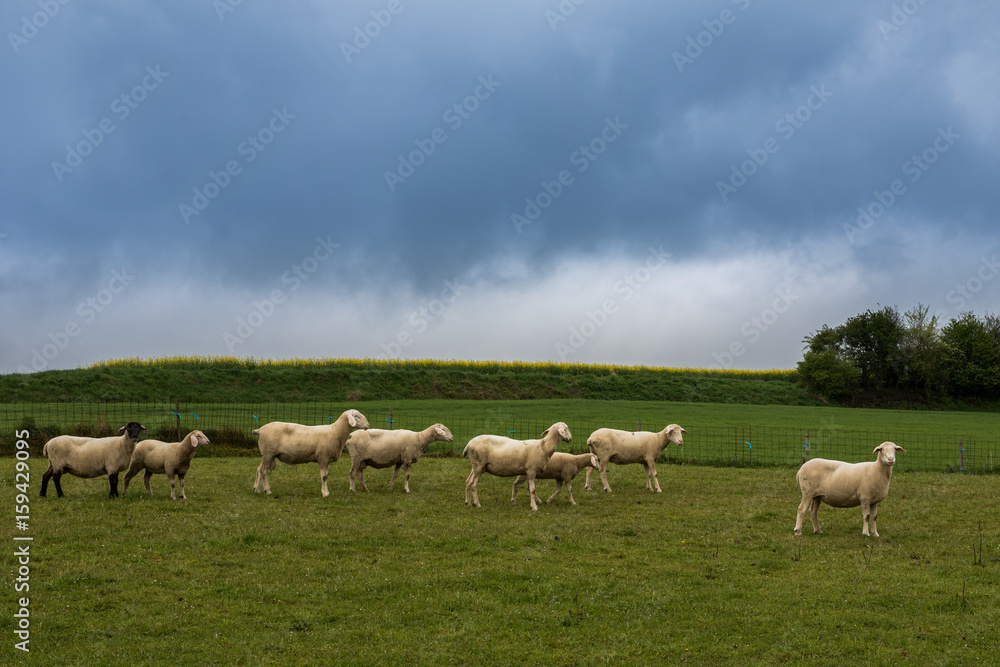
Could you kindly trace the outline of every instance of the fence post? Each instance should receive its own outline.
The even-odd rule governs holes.
[[[181,420],[180,413],[179,400],[176,400],[175,403],[176,425],[177,440],[179,441],[181,438]]]
[[[961,437],[958,439],[960,458],[960,472],[964,472],[964,450],[963,441]]]
[[[393,412],[393,408],[391,405],[389,408],[389,415],[388,419],[389,425],[389,430],[393,430],[394,428]]]
[[[804,447],[805,451],[804,454],[804,458],[807,462],[809,460],[810,452],[809,429],[805,429],[805,443]]]

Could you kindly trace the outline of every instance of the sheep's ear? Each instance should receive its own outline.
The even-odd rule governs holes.
[[[351,427],[355,427],[357,425],[357,421],[354,415],[353,411],[349,412],[348,413],[348,422]]]
[[[896,451],[904,452],[905,454],[906,450],[903,447],[896,445]]]
[[[686,429],[682,428],[680,428],[680,432],[683,433],[688,433],[688,431]]]
[[[542,439],[543,438],[548,434],[549,430],[550,429],[546,429],[541,435]]]
[[[126,429],[126,426],[123,426],[115,433],[119,434],[123,433]]]

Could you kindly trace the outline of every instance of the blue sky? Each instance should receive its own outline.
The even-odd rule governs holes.
[[[0,308],[4,314],[0,372],[68,368],[123,356],[203,355],[541,360],[731,368],[794,367],[808,333],[879,305],[928,305],[946,321],[964,311],[1000,311],[997,220],[1000,135],[1000,5],[989,2],[599,2],[412,3],[401,0],[351,3],[93,2],[36,1],[3,3],[3,76],[0,236]]]

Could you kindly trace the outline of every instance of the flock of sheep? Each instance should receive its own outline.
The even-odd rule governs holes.
[[[598,469],[605,491],[611,491],[606,474],[609,462],[621,465],[641,463],[645,468],[647,490],[661,492],[654,461],[671,442],[682,446],[685,429],[673,423],[659,432],[598,429],[588,437],[589,454],[573,455],[556,451],[560,442],[573,441],[568,425],[557,421],[537,439],[518,440],[496,435],[478,435],[469,441],[462,454],[471,461],[471,471],[466,480],[466,505],[480,506],[477,489],[483,473],[515,478],[511,500],[515,501],[519,485],[527,481],[531,508],[537,511],[540,500],[535,491],[535,479],[556,479],[558,488],[546,502],[552,502],[565,484],[570,503],[574,504],[571,483],[580,470],[587,467],[585,488],[590,491],[592,470]],[[322,497],[328,496],[328,464],[337,462],[346,448],[351,456],[350,491],[356,491],[356,481],[366,491],[363,469],[396,467],[388,485],[391,489],[401,468],[404,472],[404,489],[408,494],[410,468],[433,441],[453,442],[451,431],[440,422],[420,431],[370,429],[366,417],[358,411],[350,408],[331,424],[312,426],[273,421],[254,431],[262,458],[257,470],[253,491],[271,493],[268,475],[278,464],[318,463],[320,472]],[[180,479],[180,497],[185,500],[184,479],[198,447],[210,442],[200,430],[193,431],[179,442],[169,443],[150,439],[138,442],[145,427],[133,421],[120,428],[116,436],[101,438],[62,435],[49,440],[42,449],[50,464],[43,476],[40,496],[45,497],[50,478],[60,498],[64,496],[59,478],[66,472],[84,479],[108,475],[111,499],[118,496],[118,474],[126,470],[123,493],[127,493],[130,480],[144,469],[144,486],[151,496],[150,478],[155,474],[167,474],[171,484],[171,499],[175,499],[175,475]],[[889,441],[876,446],[877,460],[854,464],[814,458],[801,465],[796,478],[802,493],[794,533],[800,536],[804,515],[809,510],[815,533],[821,532],[816,514],[822,501],[834,507],[862,507],[863,535],[869,536],[869,517],[872,535],[878,536],[876,525],[877,506],[887,495],[896,452],[906,450]]]

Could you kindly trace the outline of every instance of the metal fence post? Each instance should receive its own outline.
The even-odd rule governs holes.
[[[175,400],[176,428],[177,440],[180,441],[181,437],[181,420],[180,413],[179,400]]]

